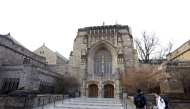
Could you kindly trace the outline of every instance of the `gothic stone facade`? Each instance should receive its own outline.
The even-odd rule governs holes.
[[[0,35],[0,91],[3,91],[15,88],[15,89],[23,87],[27,90],[38,91],[42,92],[49,93],[53,92],[54,85],[56,84],[56,80],[61,77],[61,75],[51,71],[46,68],[47,64],[46,63],[46,58],[43,57],[36,54],[32,52],[27,49],[17,41],[9,34],[5,35]]]
[[[120,78],[127,73],[130,68],[134,67],[138,67],[139,62],[137,52],[134,48],[133,39],[130,28],[126,25],[110,25],[112,26],[107,26],[87,27],[78,29],[78,32],[74,42],[73,49],[70,54],[69,61],[65,70],[64,71],[77,77],[81,86],[80,88],[81,96],[104,97],[111,97],[118,98],[121,93],[122,88]]]

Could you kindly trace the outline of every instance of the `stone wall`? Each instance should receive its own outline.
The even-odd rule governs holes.
[[[45,67],[45,63],[46,59],[45,58],[38,55],[32,52],[20,45],[19,45],[16,43],[6,35],[0,35],[0,65],[5,64],[33,64],[39,67]]]
[[[189,57],[190,53],[190,40],[188,41],[181,46],[173,52],[167,55],[167,60],[169,61],[173,61],[178,60],[179,61],[190,60],[190,55]]]
[[[170,109],[190,109],[190,103],[169,103],[169,105]]]
[[[56,80],[62,77],[65,67],[67,60],[67,59],[57,52],[53,52],[44,45],[39,49],[36,50],[36,53],[34,53],[25,48],[25,47],[8,34],[6,35],[0,35],[0,90],[7,90],[12,88],[20,88],[24,86],[26,90],[39,91],[39,86],[46,87],[54,87],[56,84]],[[46,57],[50,64],[51,63],[56,65],[49,67],[46,61]],[[19,86],[17,87],[17,84],[19,80]],[[56,66],[58,62],[59,66]],[[16,85],[15,83],[16,80]]]
[[[66,72],[66,64],[60,64],[56,65],[46,65],[46,67],[45,68],[53,72],[55,72],[61,75],[64,75]]]
[[[56,60],[56,64],[66,64],[68,62],[64,60],[60,57],[58,56],[57,56]]]
[[[26,90],[29,90],[38,91],[39,89],[40,82],[45,82],[51,84],[55,84],[55,80],[60,77],[62,76],[60,75],[55,73],[41,68],[37,67],[33,65],[11,65],[7,66],[1,66],[0,69],[0,81],[1,79],[0,86],[1,89],[2,83],[3,78],[20,78],[19,87],[19,88],[24,86]]]
[[[158,71],[164,73],[165,75],[165,79],[161,81],[160,88],[161,86],[161,93],[184,93],[184,88],[182,82],[182,78],[184,73],[189,73],[185,75],[189,75],[190,71],[190,61],[168,61],[164,63],[158,67]]]

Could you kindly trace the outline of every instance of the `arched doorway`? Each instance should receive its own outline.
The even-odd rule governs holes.
[[[104,86],[104,98],[114,98],[114,86],[110,84],[108,84]]]
[[[89,85],[89,97],[98,97],[98,86],[96,84],[93,84]]]

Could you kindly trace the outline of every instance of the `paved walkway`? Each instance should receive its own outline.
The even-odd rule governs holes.
[[[57,101],[55,102],[55,106],[54,108],[54,103],[52,103],[44,105],[43,109],[123,109],[122,105],[119,99],[107,98],[74,98],[76,99],[71,98],[69,102],[69,99],[65,99],[62,105],[62,101]],[[126,102],[127,100],[127,109],[135,109],[135,107],[133,103],[127,99]],[[35,109],[42,109],[42,106],[38,107],[32,108]]]
[[[136,105],[135,107],[134,103],[132,103],[129,99],[125,99],[127,102],[127,109],[136,109]]]

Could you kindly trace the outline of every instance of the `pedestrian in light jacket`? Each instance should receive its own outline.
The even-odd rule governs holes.
[[[166,105],[165,104],[164,99],[161,98],[159,93],[155,93],[156,101],[156,106],[151,107],[151,109],[165,109]]]

